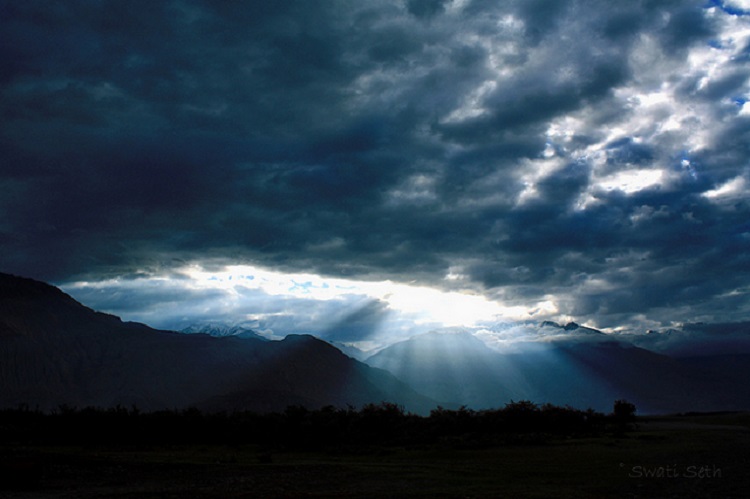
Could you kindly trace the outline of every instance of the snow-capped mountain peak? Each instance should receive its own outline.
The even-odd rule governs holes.
[[[194,324],[182,329],[180,332],[188,334],[204,334],[215,337],[228,337],[230,336],[242,338],[252,338],[266,340],[266,338],[251,329],[239,324],[234,325],[215,322]]]

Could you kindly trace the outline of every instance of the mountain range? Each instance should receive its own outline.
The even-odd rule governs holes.
[[[156,330],[142,324],[125,322],[114,316],[91,310],[53,286],[29,279],[0,274],[0,407],[13,407],[23,404],[49,411],[61,405],[106,407],[121,405],[150,410],[196,407],[208,410],[240,410],[269,411],[282,410],[290,405],[304,405],[308,407],[360,405],[385,401],[397,403],[414,412],[425,413],[435,402],[419,394],[384,370],[373,368],[346,356],[332,346],[311,336],[292,335],[278,342],[234,335],[221,337]]]
[[[196,407],[212,411],[252,410],[262,412],[284,410],[288,405],[354,407],[385,401],[401,404],[408,411],[425,414],[438,405],[451,409],[464,405],[473,409],[501,407],[514,399],[608,411],[615,399],[628,399],[644,413],[750,410],[750,354],[740,349],[707,350],[703,356],[675,341],[679,333],[652,333],[631,341],[572,323],[562,326],[551,322],[540,324],[538,338],[523,336],[509,348],[492,348],[477,335],[466,331],[430,332],[392,344],[367,357],[364,352],[333,345],[308,335],[289,335],[284,340],[269,341],[249,328],[224,326],[219,323],[197,325],[184,332],[158,330],[89,309],[50,284],[0,273],[0,408],[24,405],[50,411],[62,405],[110,407],[135,405],[144,410]],[[738,338],[743,336],[731,331],[720,338]],[[642,348],[657,344],[657,349]]]
[[[526,400],[607,411],[615,399],[625,399],[634,403],[644,413],[659,413],[750,409],[750,354],[673,357],[648,350],[590,328],[581,327],[573,323],[563,326],[547,322],[543,327],[557,329],[554,341],[517,342],[507,353],[492,349],[472,334],[465,332],[423,334],[389,346],[365,360],[369,365],[386,369],[421,393],[439,401],[447,401],[477,409],[499,407],[511,400]]]
[[[195,324],[182,329],[179,332],[187,334],[205,334],[214,337],[226,337],[249,338],[262,340],[266,341],[266,338],[250,328],[240,324],[230,325],[219,323],[208,322]]]

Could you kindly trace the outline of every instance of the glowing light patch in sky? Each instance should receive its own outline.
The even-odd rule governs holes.
[[[599,187],[609,190],[617,189],[629,194],[635,193],[659,184],[662,182],[663,174],[662,170],[628,170],[616,173],[616,174],[603,179],[598,183]]]
[[[731,198],[745,195],[746,181],[741,177],[736,177],[717,188],[706,192],[703,194],[706,198],[715,200],[721,198]]]
[[[312,334],[325,340],[344,343],[365,350],[372,350],[415,335],[446,328],[476,329],[514,321],[558,319],[560,314],[558,297],[546,294],[540,302],[508,307],[502,301],[466,291],[445,291],[425,286],[387,281],[365,281],[326,277],[311,273],[288,273],[247,265],[223,266],[191,264],[163,273],[142,273],[136,277],[126,276],[102,280],[61,283],[61,288],[83,303],[97,310],[114,314],[127,321],[141,322],[160,329],[177,330],[196,325],[217,324],[247,327],[270,339],[279,339],[289,334]],[[454,286],[465,278],[457,265],[444,278]]]
[[[475,90],[467,96],[463,105],[449,114],[442,122],[445,123],[454,123],[478,117],[488,113],[488,110],[483,105],[483,100],[497,88],[497,82],[489,80],[484,82]]]
[[[750,0],[725,0],[724,5],[730,8],[732,8],[750,11]]]
[[[220,289],[230,293],[237,293],[237,288],[258,289],[269,295],[282,296],[324,301],[340,299],[345,296],[361,295],[380,300],[388,304],[389,309],[414,316],[416,323],[431,323],[438,322],[445,326],[471,325],[479,322],[495,320],[499,317],[506,318],[528,318],[528,309],[524,307],[511,307],[503,306],[482,296],[457,292],[446,292],[431,288],[384,281],[372,282],[323,277],[306,273],[284,273],[243,265],[227,266],[223,271],[210,271],[197,266],[190,266],[179,272],[189,277],[186,286],[205,289]]]

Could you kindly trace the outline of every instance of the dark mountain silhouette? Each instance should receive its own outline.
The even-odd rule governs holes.
[[[606,412],[614,399],[626,399],[635,403],[642,412],[654,413],[745,409],[750,408],[750,394],[747,388],[750,370],[732,368],[730,363],[707,359],[676,359],[614,340],[607,335],[589,328],[581,328],[580,335],[562,340],[516,344],[512,352],[502,353],[491,349],[470,333],[428,333],[390,346],[365,360],[368,364],[388,370],[420,392],[436,400],[477,408],[498,407],[513,400],[527,399],[532,401],[592,408]],[[571,333],[579,327],[550,325]],[[742,359],[734,359],[736,365]]]
[[[679,329],[669,329],[662,331],[654,331],[650,330],[645,334],[630,335],[629,340],[638,346],[674,357],[693,357],[750,354],[750,322],[739,322],[735,323],[716,323],[712,324],[696,323],[683,324]]]
[[[700,373],[702,382],[710,387],[714,399],[720,401],[722,410],[747,410],[750,406],[750,354],[743,353],[735,354],[722,354],[680,358],[679,362]]]
[[[282,341],[265,341],[248,337],[214,337],[204,334],[185,334],[156,330],[142,324],[123,322],[117,317],[88,309],[55,287],[29,279],[0,274],[0,407],[11,407],[22,404],[51,410],[63,404],[71,406],[136,406],[149,410],[194,406],[214,410],[246,409],[260,411],[280,410],[291,404],[301,404],[312,408],[330,405],[343,406],[385,401],[401,404],[409,410],[424,413],[434,406],[434,402],[420,395],[385,371],[368,366],[346,356],[329,344],[309,336],[291,336]]]
[[[364,351],[358,348],[348,344],[342,342],[336,341],[327,341],[332,345],[345,354],[350,357],[362,361],[373,354],[371,352]]]
[[[595,329],[580,325],[574,322],[570,322],[563,326],[555,322],[551,321],[545,321],[541,323],[541,327],[545,327],[553,329],[557,329],[568,332],[575,332],[576,335],[586,334],[591,335],[603,335],[604,333]]]
[[[420,392],[440,401],[453,402],[447,405],[465,405],[477,409],[499,407],[510,401],[523,399],[573,405],[579,407],[606,407],[612,405],[613,393],[599,377],[592,376],[581,366],[567,361],[563,353],[544,344],[527,344],[520,353],[502,354],[489,348],[480,340],[468,332],[458,333],[428,333],[391,345],[366,360],[368,364],[388,370]]]
[[[639,347],[574,323],[563,326],[552,323],[542,325],[555,339],[514,344],[513,350],[503,353],[492,349],[470,333],[429,333],[392,345],[367,358],[367,365],[348,357],[328,343],[306,335],[292,335],[281,341],[268,341],[239,333],[216,338],[204,333],[186,334],[157,330],[91,310],[53,286],[32,280],[0,273],[0,407],[12,407],[22,404],[52,410],[60,405],[109,407],[119,405],[150,409],[196,407],[208,410],[237,410],[276,411],[295,404],[310,407],[360,405],[388,401],[403,405],[407,410],[425,413],[439,403],[446,407],[465,405],[475,409],[500,407],[512,400],[528,400],[607,411],[615,399],[626,399],[636,404],[641,412],[671,412],[750,409],[750,356],[744,353],[673,357]]]

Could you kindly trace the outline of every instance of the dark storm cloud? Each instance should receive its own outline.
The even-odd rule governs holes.
[[[445,5],[449,0],[407,0],[407,10],[413,15],[419,18],[430,18],[444,11]]]
[[[675,321],[741,319],[746,316],[750,205],[742,196],[750,184],[748,98],[747,41],[731,34],[746,18],[720,2],[646,1],[615,5],[592,1],[523,1],[213,2],[186,0],[166,2],[4,2],[0,8],[0,260],[3,270],[53,280],[167,270],[187,261],[248,262],[280,269],[474,289],[512,304],[533,304],[553,297],[561,315],[582,315],[598,326]],[[350,337],[376,326],[383,309],[368,305],[344,322],[357,324],[356,334],[343,326],[331,334]],[[650,172],[663,172],[659,180],[633,187],[619,185]],[[668,97],[649,106],[641,98],[661,91]],[[461,276],[456,282],[443,279],[450,270]],[[697,57],[713,57],[712,63],[694,63]]]

